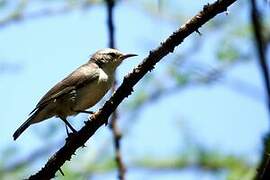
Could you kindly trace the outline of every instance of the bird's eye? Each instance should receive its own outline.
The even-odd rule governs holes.
[[[116,58],[116,54],[114,53],[108,53],[110,56],[114,58],[115,56]]]

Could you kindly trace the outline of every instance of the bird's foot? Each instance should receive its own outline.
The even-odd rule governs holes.
[[[77,132],[68,121],[64,118],[59,117],[61,118],[61,121],[62,119],[65,124],[66,132],[68,137],[72,134],[76,134]],[[68,127],[72,132],[71,134],[68,129]]]

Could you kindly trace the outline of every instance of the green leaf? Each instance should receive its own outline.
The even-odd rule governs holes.
[[[230,44],[226,44],[226,43],[218,50],[217,55],[218,60],[225,62],[230,62],[230,63],[234,62],[240,58],[240,56],[239,52],[236,47]]]

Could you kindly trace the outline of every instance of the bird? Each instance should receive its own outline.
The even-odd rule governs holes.
[[[15,140],[31,125],[48,119],[52,117],[56,117],[61,119],[65,123],[67,132],[68,134],[67,125],[73,132],[77,132],[76,131],[67,120],[67,117],[70,116],[76,115],[79,113],[94,113],[91,111],[85,111],[90,108],[96,104],[102,99],[112,86],[115,78],[115,72],[118,66],[126,59],[138,55],[134,54],[126,54],[116,49],[108,48],[97,50],[90,58],[87,63],[83,64],[75,70],[65,78],[50,89],[40,100],[37,104],[33,111],[29,114],[29,118],[15,131],[13,135],[13,139]]]

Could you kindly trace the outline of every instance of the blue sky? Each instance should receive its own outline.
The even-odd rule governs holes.
[[[45,129],[52,123],[57,126],[64,127],[61,121],[52,119],[31,127],[14,143],[12,136],[14,131],[27,117],[38,101],[53,85],[79,66],[87,61],[90,55],[99,49],[107,46],[106,8],[99,6],[95,6],[86,11],[76,10],[70,13],[50,17],[33,19],[13,24],[0,29],[0,42],[5,42],[0,44],[0,59],[20,64],[22,69],[14,74],[1,74],[0,79],[1,84],[0,88],[1,92],[0,96],[2,104],[0,110],[2,123],[0,150],[5,149],[8,145],[19,147],[23,155],[46,144],[38,134]],[[229,89],[225,84],[220,83],[216,85],[202,86],[188,89],[161,99],[148,105],[139,116],[131,130],[123,140],[123,152],[128,162],[135,156],[147,155],[160,156],[178,152],[182,142],[186,141],[185,137],[182,137],[176,124],[186,124],[197,139],[208,147],[230,154],[243,155],[252,159],[258,159],[262,135],[268,130],[268,116],[264,102],[260,99],[256,100]],[[118,71],[119,81],[146,56],[149,50],[155,47],[179,26],[174,23],[169,23],[164,20],[151,17],[137,7],[126,3],[121,3],[116,9],[116,30],[117,48],[125,52],[135,53],[139,56],[122,64]],[[254,85],[262,97],[264,92],[257,64],[254,60],[243,65],[238,65],[226,73],[226,79],[237,78],[244,80]],[[102,127],[90,143],[93,148],[110,137],[109,132],[106,128]],[[165,58],[163,62],[159,63],[153,73],[162,74],[164,66],[171,58]],[[79,127],[85,114],[71,118],[71,122]],[[196,179],[197,176],[189,172],[182,172],[180,177],[184,179]],[[53,140],[66,135],[63,127],[63,132],[55,134],[59,137],[49,137]],[[212,58],[210,50],[203,54],[203,59]],[[161,179],[172,177],[179,177],[178,173],[173,173]],[[204,38],[210,35],[202,28],[203,36],[197,38]],[[137,171],[132,171],[130,179],[137,177]],[[193,41],[188,39],[183,44],[183,48]],[[230,13],[234,16],[238,13],[231,7]],[[136,86],[135,91],[143,88],[140,83]],[[206,173],[206,180],[215,178]],[[175,52],[181,52],[181,45]],[[211,48],[211,44],[207,44],[205,48]],[[109,174],[110,178],[116,177]],[[131,98],[124,101],[133,100]]]

